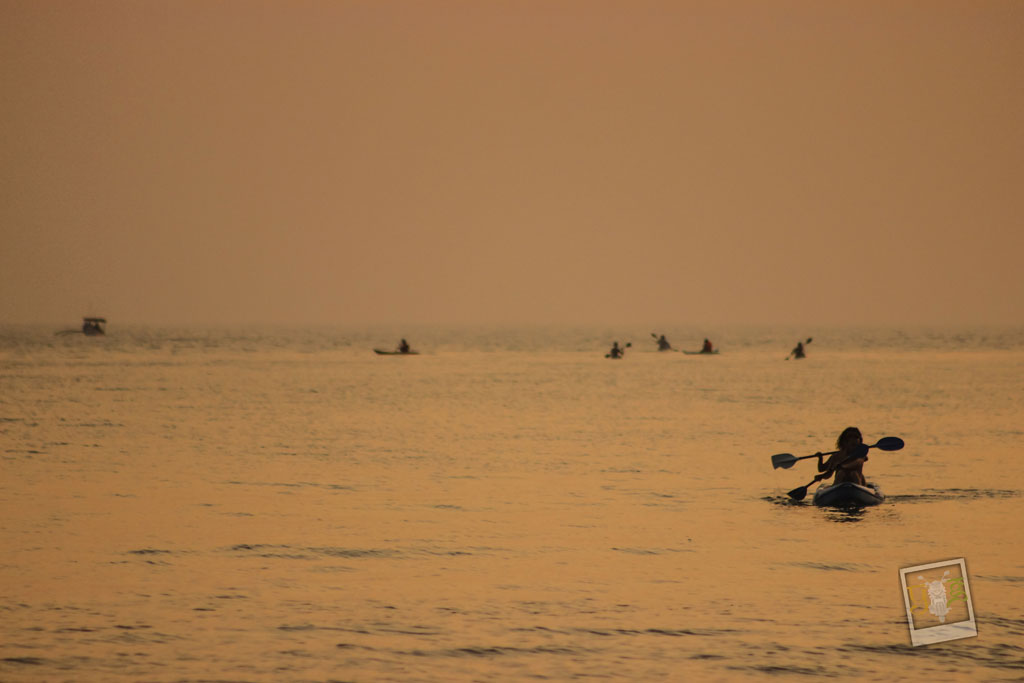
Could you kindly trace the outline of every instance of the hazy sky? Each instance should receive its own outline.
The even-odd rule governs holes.
[[[687,0],[361,1],[0,1],[0,319],[16,322],[72,322],[94,313],[118,322],[183,323],[551,322],[768,323],[1024,322],[1024,2]]]

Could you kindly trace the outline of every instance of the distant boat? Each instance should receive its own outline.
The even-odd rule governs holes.
[[[106,322],[105,318],[97,317],[83,317],[82,333],[88,336],[105,335],[105,328]]]
[[[75,334],[81,333],[87,336],[100,336],[105,335],[105,331],[106,319],[101,317],[84,317],[82,325],[80,329],[71,329],[58,331],[56,334],[60,335]]]
[[[374,352],[379,355],[418,355],[418,353],[412,349],[405,338],[402,338],[395,350],[387,350],[376,348],[375,347]]]
[[[701,350],[697,351],[690,351],[684,350],[683,353],[689,355],[711,355],[718,354],[719,350],[713,347],[712,342],[705,337]]]

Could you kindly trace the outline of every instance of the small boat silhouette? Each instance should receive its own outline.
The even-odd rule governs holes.
[[[61,335],[76,334],[80,333],[89,336],[100,336],[105,335],[105,331],[106,319],[101,317],[84,317],[82,325],[80,329],[69,329],[56,332],[56,334]]]

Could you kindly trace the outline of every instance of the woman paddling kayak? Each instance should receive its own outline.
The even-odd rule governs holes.
[[[863,441],[861,433],[856,427],[848,427],[838,437],[836,445],[839,450],[829,458],[826,463],[821,452],[816,454],[818,459],[818,471],[822,473],[814,481],[826,480],[835,473],[835,484],[848,482],[864,486],[866,482],[863,473],[863,465],[868,460],[867,449],[863,448]],[[864,450],[862,454],[857,454],[858,449]]]
[[[886,498],[877,485],[866,483],[862,469],[867,459],[868,446],[863,444],[860,431],[854,427],[848,427],[839,437],[837,441],[838,452],[832,455],[828,461],[823,461],[823,454],[818,453],[818,468],[822,473],[817,476],[814,481],[827,479],[834,474],[836,478],[832,484],[824,484],[816,490],[813,501],[816,506],[878,505]]]

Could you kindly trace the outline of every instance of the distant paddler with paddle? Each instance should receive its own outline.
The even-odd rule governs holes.
[[[797,359],[805,358],[804,342],[800,341],[797,345],[790,353],[785,360],[789,360],[790,357]],[[806,341],[807,344],[811,343],[813,339],[809,337]]]
[[[658,346],[658,351],[669,351],[673,350],[670,344],[664,335],[658,335],[652,332],[651,335],[655,339]]]
[[[624,355],[625,349],[631,347],[631,342],[627,342],[624,347],[620,347],[618,341],[615,341],[609,353],[605,354],[605,358],[617,359],[621,359]]]

